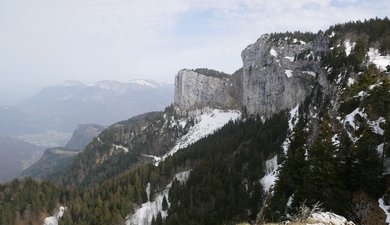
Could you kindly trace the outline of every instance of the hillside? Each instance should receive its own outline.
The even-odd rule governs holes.
[[[20,176],[25,177],[29,176],[38,179],[46,179],[51,176],[59,174],[63,169],[68,167],[73,161],[73,160],[87,145],[90,142],[101,133],[104,129],[102,126],[94,124],[82,124],[84,125],[79,125],[73,133],[72,137],[64,147],[55,147],[46,149],[42,156],[38,160],[28,167],[23,170]]]
[[[230,75],[207,69],[181,70],[175,78],[175,103],[163,111],[146,113],[112,125],[95,138],[68,166],[49,178],[57,184],[36,182],[29,179],[0,186],[0,214],[3,219],[2,224],[14,224],[16,220],[42,222],[39,213],[62,224],[119,224],[134,225],[208,224],[213,225],[246,223],[259,224],[266,222],[280,223],[287,220],[314,223],[352,224],[379,225],[388,223],[390,219],[390,176],[389,142],[390,138],[390,57],[387,42],[390,31],[390,21],[386,18],[336,25],[317,33],[282,33],[266,34],[242,51],[243,67]],[[30,199],[27,193],[44,188],[39,198]],[[67,206],[62,218],[56,217],[59,206]]]
[[[42,154],[44,150],[43,148],[11,137],[0,136],[0,156],[1,154],[0,163],[0,182],[8,181],[16,177],[25,169],[35,162]]]

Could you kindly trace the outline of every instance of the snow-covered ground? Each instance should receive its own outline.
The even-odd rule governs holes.
[[[348,87],[352,86],[355,82],[356,81],[352,78],[348,78],[347,85]]]
[[[195,120],[196,124],[192,127],[190,129],[187,134],[183,136],[179,139],[174,147],[166,154],[162,158],[162,160],[174,154],[179,150],[182,149],[211,134],[222,127],[230,121],[233,120],[237,120],[241,115],[240,111],[234,110],[225,110],[213,109],[212,111],[204,113],[201,115],[196,117]]]
[[[381,135],[385,134],[384,133],[384,131],[380,126],[380,124],[384,123],[387,121],[382,117],[381,117],[374,121],[369,121],[368,116],[364,111],[364,109],[356,108],[356,109],[346,116],[344,120],[342,121],[344,125],[345,126],[349,124],[354,130],[358,130],[359,126],[355,123],[355,116],[358,115],[365,119],[370,127],[374,133]],[[355,143],[359,138],[353,136],[347,129],[347,132],[351,140]]]
[[[113,146],[115,149],[116,150],[122,150],[126,153],[130,152],[129,151],[129,149],[128,148],[121,145],[117,145],[113,144]]]
[[[316,73],[312,71],[302,71],[302,73],[304,73],[314,77],[316,77]]]
[[[374,63],[378,68],[382,70],[386,70],[386,68],[389,64],[390,66],[390,55],[382,56],[380,54],[378,49],[370,48],[368,54],[370,62]]]
[[[345,50],[346,55],[349,56],[356,43],[352,42],[348,40],[344,42]]]
[[[265,192],[268,192],[270,188],[274,185],[276,180],[278,167],[277,160],[277,156],[275,156],[271,159],[267,160],[265,164],[266,166],[265,170],[266,174],[263,178],[260,179],[260,183],[261,183]]]
[[[315,225],[329,225],[327,224],[336,225],[354,225],[354,223],[348,220],[342,216],[329,212],[318,212],[320,213],[315,213],[311,214],[309,218],[315,221]]]
[[[282,147],[284,151],[284,154],[287,154],[288,149],[291,141],[290,142],[291,134],[294,128],[298,122],[299,110],[298,112],[299,107],[299,103],[297,106],[292,109],[291,110],[289,114],[290,114],[290,118],[288,122],[290,134],[288,135],[287,136],[285,141],[283,142]]]
[[[285,56],[284,58],[292,62],[294,62],[294,57],[290,56]]]
[[[276,50],[272,48],[270,49],[270,53],[273,57],[277,58],[278,55],[276,51],[274,51]]]
[[[44,224],[42,225],[58,225],[58,221],[63,215],[66,209],[66,207],[61,206],[59,209],[59,210],[55,215],[50,217],[46,217],[44,220]]]
[[[293,71],[291,70],[286,69],[285,72],[286,76],[289,78],[293,76]]]
[[[386,223],[390,224],[390,206],[385,204],[384,201],[383,197],[382,199],[381,197],[378,201],[379,207],[385,212],[386,216]]]
[[[172,185],[171,181],[166,187],[163,192],[159,193],[156,197],[152,202],[149,200],[150,192],[150,186],[149,182],[145,190],[148,197],[148,201],[142,205],[137,209],[133,215],[129,216],[126,220],[126,225],[150,225],[153,219],[157,217],[158,213],[161,213],[162,218],[164,219],[168,216],[167,211],[162,211],[162,204],[164,195],[168,203],[168,206],[170,206],[169,198],[168,193],[169,195],[169,190]],[[178,181],[182,184],[186,182],[190,174],[191,170],[187,170],[182,172],[175,175],[173,179]]]

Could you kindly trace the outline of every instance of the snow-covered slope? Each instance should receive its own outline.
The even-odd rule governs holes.
[[[368,54],[370,62],[374,63],[378,68],[382,70],[386,70],[386,68],[389,64],[390,66],[390,55],[387,55],[383,56],[380,54],[378,49],[370,48]]]
[[[241,117],[241,112],[237,110],[231,110],[209,109],[204,109],[195,118],[195,125],[189,129],[189,131],[183,136],[177,140],[175,146],[167,153],[161,157],[152,156],[148,155],[143,155],[154,159],[157,166],[161,160],[165,160],[167,157],[171,156],[181,149],[182,149],[211,134],[222,127],[230,121],[233,121]],[[186,120],[182,120],[178,123],[184,127],[187,122]]]

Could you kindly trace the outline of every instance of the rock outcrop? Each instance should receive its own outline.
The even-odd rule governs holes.
[[[319,58],[328,50],[328,38],[319,35],[314,41],[308,43],[292,38],[271,39],[269,35],[263,35],[260,39],[243,50],[241,55],[243,63],[243,67],[234,74],[230,76],[212,76],[200,73],[190,70],[180,70],[175,79],[175,106],[182,110],[191,110],[208,106],[212,107],[234,109],[239,109],[250,114],[257,114],[268,117],[274,113],[294,106],[303,101],[313,89],[314,85],[318,82],[322,85],[326,73],[321,70]]]
[[[208,107],[225,108],[233,108],[233,97],[229,93],[230,88],[232,88],[233,84],[229,76],[216,76],[204,74],[199,73],[192,70],[182,69],[175,78],[175,96],[174,94],[175,105],[182,109],[186,110],[190,110],[202,108],[208,106]]]

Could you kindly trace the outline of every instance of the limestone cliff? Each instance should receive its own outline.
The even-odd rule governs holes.
[[[233,84],[229,76],[215,76],[206,74],[202,74],[192,70],[182,69],[175,78],[175,93],[174,97],[175,105],[179,107],[180,109],[189,110],[206,107],[207,106],[219,108],[233,108],[233,97],[228,93]]]
[[[180,70],[175,79],[175,106],[183,110],[190,110],[207,106],[220,108],[239,109],[245,111],[250,114],[258,114],[262,116],[269,116],[284,109],[290,108],[303,101],[306,96],[310,93],[316,82],[326,87],[324,80],[325,74],[321,69],[319,60],[328,48],[328,39],[320,35],[307,43],[292,37],[272,38],[268,35],[263,35],[260,39],[243,50],[241,55],[243,63],[243,67],[234,74],[229,76],[211,76],[207,74],[202,74],[202,71],[197,72],[190,70]]]

